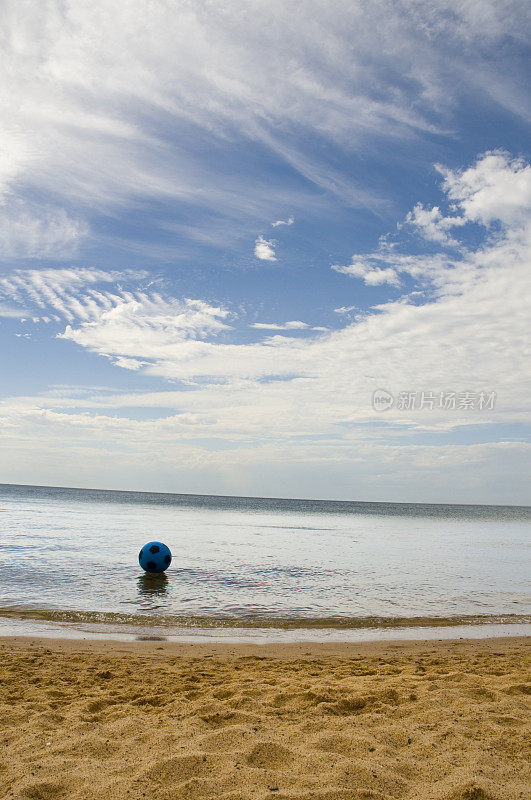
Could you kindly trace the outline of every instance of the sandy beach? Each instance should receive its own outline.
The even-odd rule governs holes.
[[[0,708],[2,744],[0,764],[0,798],[67,798],[132,799],[223,798],[233,800],[274,797],[278,800],[346,800],[350,798],[428,798],[474,800],[528,797],[530,773],[524,735],[529,731],[529,640],[519,638],[472,641],[299,645],[194,645],[152,641],[121,643],[6,638],[0,641]]]

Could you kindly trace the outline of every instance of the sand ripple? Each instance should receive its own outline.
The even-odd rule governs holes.
[[[388,797],[432,800],[520,800],[528,795],[530,774],[524,737],[529,730],[529,659],[525,640],[352,646],[334,655],[319,647],[267,648],[265,657],[237,647],[214,650],[140,642],[138,647],[92,643],[49,644],[4,641],[0,649],[0,714],[1,724],[0,789],[1,800],[57,800],[61,798],[105,800],[183,800],[275,798],[281,800],[383,800]]]

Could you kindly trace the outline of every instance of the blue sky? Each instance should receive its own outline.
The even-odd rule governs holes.
[[[523,2],[241,3],[96,2],[31,4],[5,2],[1,10],[4,59],[0,80],[3,124],[0,136],[0,329],[2,356],[0,479],[8,482],[185,492],[407,501],[529,503],[528,377],[531,168],[528,163],[531,105],[525,79],[529,66],[529,34]],[[391,394],[391,408],[374,408],[373,394],[381,389]]]

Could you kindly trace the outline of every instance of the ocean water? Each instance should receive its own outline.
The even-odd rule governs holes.
[[[158,627],[167,631],[177,627],[310,629],[406,627],[470,623],[523,622],[531,613],[529,562],[531,507],[466,506],[304,501],[158,494],[0,485],[0,622],[34,620],[89,627],[100,625]],[[164,578],[149,578],[139,568],[137,556],[142,544],[153,539],[165,541],[173,552],[173,563]]]

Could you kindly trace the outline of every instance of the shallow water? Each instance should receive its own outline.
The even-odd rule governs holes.
[[[327,628],[332,617],[343,627],[381,626],[394,619],[421,617],[450,617],[464,625],[468,616],[500,617],[529,615],[531,607],[528,579],[531,508],[346,503],[229,498],[0,486],[0,613],[39,610],[58,620],[57,612],[76,611],[90,623],[91,612],[115,615],[114,622],[182,625],[182,620],[207,617],[203,624],[260,624],[261,618],[280,627],[298,624]],[[153,538],[166,542],[173,552],[173,561],[165,579],[146,578],[136,560],[140,546]]]

